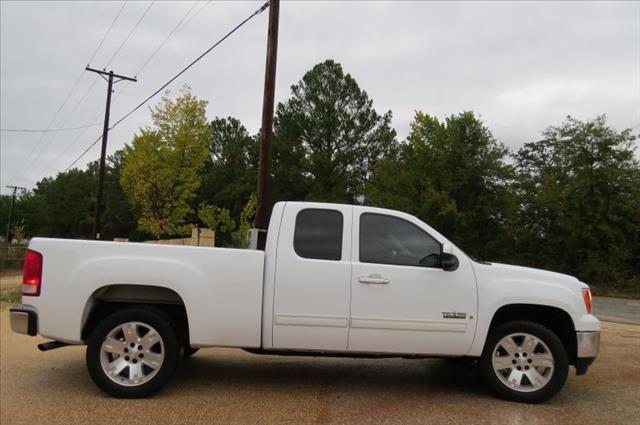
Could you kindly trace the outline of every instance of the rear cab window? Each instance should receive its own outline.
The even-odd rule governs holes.
[[[296,254],[301,257],[311,259],[340,261],[342,256],[343,226],[343,216],[340,211],[325,209],[317,209],[311,208],[299,211],[296,217],[295,225],[294,240],[293,244]]]

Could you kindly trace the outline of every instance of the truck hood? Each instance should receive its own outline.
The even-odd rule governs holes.
[[[495,277],[500,277],[506,279],[510,279],[525,280],[533,283],[537,282],[552,283],[564,286],[571,289],[589,287],[572,276],[560,273],[540,269],[497,263],[474,263],[474,268],[478,269],[483,274],[489,274]]]

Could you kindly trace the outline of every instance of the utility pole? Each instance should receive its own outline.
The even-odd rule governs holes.
[[[97,73],[108,82],[106,106],[101,149],[101,154],[96,199],[93,233],[93,239],[100,240],[100,219],[102,211],[102,204],[103,186],[105,170],[106,153],[109,125],[111,98],[113,84],[123,80],[135,82],[138,79],[119,75],[111,71],[93,69],[88,66],[84,70]],[[114,77],[119,79],[114,82]]]
[[[9,243],[11,242],[10,237],[12,236],[11,233],[12,222],[13,214],[15,203],[17,190],[20,189],[25,190],[27,189],[23,187],[13,186],[5,186],[8,188],[13,190],[9,216],[6,234],[6,242]]]
[[[279,0],[269,0],[269,17],[264,88],[262,118],[262,124],[260,134],[260,153],[258,171],[257,193],[256,224],[258,231],[257,249],[264,250],[266,245],[267,219],[267,208],[270,176],[271,172],[271,147],[273,136],[273,123],[275,88],[278,36],[279,10]]]

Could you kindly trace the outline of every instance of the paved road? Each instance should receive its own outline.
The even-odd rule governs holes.
[[[640,324],[640,300],[636,299],[628,299],[604,297],[594,297],[593,302],[593,313],[602,320],[613,321],[621,323]]]
[[[107,397],[94,386],[85,369],[83,347],[68,347],[41,354],[35,344],[43,340],[14,334],[9,329],[7,305],[0,311],[0,424],[130,424],[171,423],[175,424],[260,423],[327,424],[331,423],[410,424],[551,424],[621,424],[640,423],[640,404],[638,396],[640,377],[640,326],[604,322],[601,355],[585,377],[571,375],[563,391],[547,404],[535,406],[501,401],[486,393],[474,368],[456,366],[442,360],[412,360],[392,359],[378,360],[258,356],[231,349],[206,349],[182,364],[170,385],[155,397],[145,400],[118,400]]]

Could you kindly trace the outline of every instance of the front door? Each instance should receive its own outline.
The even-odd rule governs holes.
[[[477,303],[476,283],[469,259],[460,251],[452,247],[460,262],[458,269],[454,271],[445,271],[439,266],[443,246],[447,241],[423,223],[409,215],[382,210],[374,212],[354,206],[352,271],[351,282],[352,298],[348,350],[355,352],[371,352],[437,354],[465,354],[471,345],[475,331]]]

